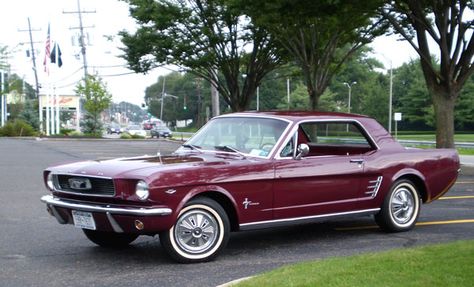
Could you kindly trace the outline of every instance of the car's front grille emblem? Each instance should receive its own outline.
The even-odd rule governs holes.
[[[69,178],[68,181],[70,188],[76,190],[90,190],[91,188],[91,183],[89,179],[85,178],[78,178],[72,177],[74,178]]]

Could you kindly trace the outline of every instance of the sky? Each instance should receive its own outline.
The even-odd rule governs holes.
[[[9,58],[12,73],[16,73],[34,86],[34,75],[32,67],[32,59],[26,56],[26,50],[30,49],[28,32],[20,32],[28,29],[28,18],[30,19],[32,30],[41,30],[32,32],[35,50],[39,82],[41,86],[40,93],[43,94],[54,89],[60,94],[70,95],[74,93],[74,87],[84,76],[82,57],[78,43],[79,30],[74,28],[79,27],[79,15],[64,12],[78,11],[78,0],[3,0],[4,5],[0,11],[0,45],[9,47],[14,51]],[[83,25],[87,36],[86,58],[89,66],[89,73],[98,73],[103,79],[115,102],[127,101],[139,105],[143,104],[144,92],[146,88],[156,82],[159,77],[169,73],[168,69],[158,68],[146,74],[137,74],[126,68],[126,62],[119,57],[123,52],[119,49],[121,43],[117,33],[122,30],[134,31],[136,27],[134,19],[129,16],[128,4],[118,0],[80,0],[80,10],[92,12],[82,14]],[[397,41],[395,36],[389,37],[384,36],[375,40],[371,45],[374,51],[374,56],[388,68],[390,64],[395,68],[412,59],[417,59],[417,54],[405,41]],[[48,23],[50,27],[51,45],[57,42],[61,48],[63,65],[60,69],[53,65],[49,65],[49,74],[45,72],[43,64]],[[108,41],[106,36],[113,36],[113,41]]]

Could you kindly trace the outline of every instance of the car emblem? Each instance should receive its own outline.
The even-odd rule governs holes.
[[[253,206],[258,205],[260,204],[257,202],[253,202],[251,201],[247,198],[245,198],[245,199],[242,203],[245,209],[248,209],[249,206]]]
[[[89,179],[81,178],[69,178],[68,181],[70,188],[77,190],[90,190],[91,188],[91,183]]]

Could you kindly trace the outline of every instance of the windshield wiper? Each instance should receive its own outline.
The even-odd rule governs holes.
[[[213,148],[220,150],[228,151],[236,153],[240,155],[244,158],[246,158],[246,155],[237,149],[231,146],[225,145],[223,146],[216,146]]]
[[[194,150],[201,152],[202,152],[201,147],[196,145],[190,144],[183,144],[182,147],[188,148]]]

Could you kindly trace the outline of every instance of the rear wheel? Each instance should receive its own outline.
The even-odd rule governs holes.
[[[420,211],[420,204],[421,202],[419,194],[415,185],[409,180],[403,179],[395,182],[385,199],[380,212],[374,216],[378,225],[384,230],[390,232],[395,232],[408,231],[414,227],[418,218]]]
[[[94,243],[102,247],[111,248],[122,248],[127,246],[135,240],[139,236],[132,234],[127,234],[111,232],[107,232],[94,230],[82,229],[87,238]]]
[[[160,240],[165,251],[175,260],[182,263],[191,263],[209,261],[216,257],[228,242],[230,230],[230,226],[228,216],[222,207],[215,201],[211,199],[202,197],[191,200],[183,209],[180,213],[174,226],[167,231],[160,233]]]

